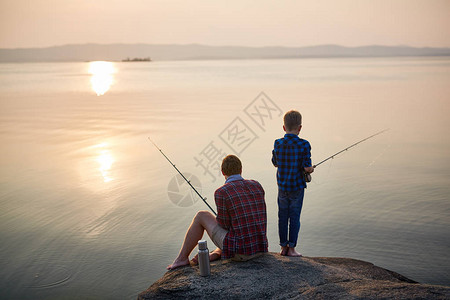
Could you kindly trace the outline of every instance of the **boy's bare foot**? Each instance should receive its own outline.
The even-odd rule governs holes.
[[[168,271],[169,270],[173,270],[177,268],[182,266],[189,265],[189,259],[184,259],[176,258],[171,265],[167,266]]]
[[[285,256],[287,255],[289,247],[287,246],[282,246],[281,248],[280,255]]]
[[[296,257],[302,257],[302,254],[296,251],[294,247],[289,247],[287,252],[287,256]]]

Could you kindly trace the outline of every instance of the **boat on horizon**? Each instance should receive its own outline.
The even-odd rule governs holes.
[[[121,61],[124,62],[150,62],[152,61],[150,57],[142,58],[135,58],[131,59],[128,57],[125,59]]]

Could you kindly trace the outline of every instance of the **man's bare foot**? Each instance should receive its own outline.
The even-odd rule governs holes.
[[[215,261],[220,259],[221,257],[221,253],[220,251],[216,251],[216,250],[212,252],[209,255],[210,262],[211,261]]]
[[[210,261],[214,261],[220,259],[221,257],[221,253],[214,251],[210,253],[209,254],[209,259]],[[193,265],[198,265],[198,254],[194,256],[191,261]]]
[[[289,247],[287,246],[282,246],[281,248],[280,255],[285,256],[287,255]]]
[[[168,270],[173,270],[177,268],[182,266],[189,265],[189,259],[184,259],[176,258],[172,264],[168,266],[167,267]]]
[[[196,255],[191,259],[191,263],[194,265],[198,265],[198,254]]]
[[[302,254],[296,251],[294,247],[289,247],[287,252],[287,256],[296,257],[302,257]]]

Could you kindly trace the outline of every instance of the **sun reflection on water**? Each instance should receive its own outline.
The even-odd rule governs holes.
[[[96,148],[100,148],[100,152],[99,155],[96,160],[99,164],[99,170],[102,175],[103,179],[105,183],[112,181],[113,179],[110,173],[112,165],[116,161],[111,153],[111,151],[106,147],[109,146],[105,143],[101,143],[103,144],[96,145]]]
[[[89,69],[89,73],[92,74],[91,80],[90,80],[92,88],[97,95],[98,96],[104,95],[110,88],[114,81],[113,75],[116,71],[113,63],[104,61],[96,61],[90,62]]]

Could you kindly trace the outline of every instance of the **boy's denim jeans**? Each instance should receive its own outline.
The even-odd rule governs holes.
[[[302,187],[301,189],[293,192],[278,191],[278,227],[279,231],[280,245],[283,246],[296,247],[297,243],[298,236],[300,228],[300,215],[303,203],[304,194],[304,190]],[[289,225],[289,235],[288,232],[288,223]]]

